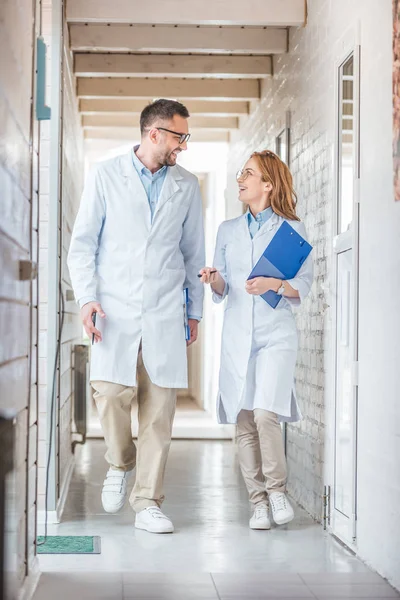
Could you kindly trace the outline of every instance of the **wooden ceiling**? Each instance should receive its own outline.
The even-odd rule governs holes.
[[[138,139],[139,114],[146,104],[161,97],[178,99],[186,104],[191,114],[189,123],[193,141],[229,141],[229,132],[239,127],[239,119],[249,113],[250,102],[260,99],[261,80],[273,76],[273,55],[288,52],[288,28],[305,26],[306,19],[306,0],[217,0],[202,2],[196,0],[151,0],[144,2],[131,0],[67,0],[66,12],[77,83],[77,90],[85,137],[89,139],[104,139],[121,140]]]

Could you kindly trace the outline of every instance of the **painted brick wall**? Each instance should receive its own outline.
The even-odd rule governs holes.
[[[290,53],[274,59],[274,78],[262,81],[261,100],[253,105],[250,117],[241,120],[241,128],[232,140],[229,162],[231,169],[228,184],[228,211],[232,217],[241,212],[241,204],[234,200],[237,195],[234,174],[254,150],[267,149],[275,150],[275,138],[285,127],[286,111],[291,110],[291,167],[298,196],[298,214],[305,223],[310,241],[314,248],[315,278],[311,293],[296,315],[299,337],[299,348],[296,375],[296,388],[304,419],[297,424],[288,425],[287,450],[289,474],[289,490],[292,496],[318,520],[321,516],[321,495],[323,487],[324,419],[324,346],[323,342],[324,322],[324,283],[327,277],[327,266],[329,259],[329,250],[332,192],[333,127],[327,118],[326,104],[333,106],[330,97],[333,87],[332,70],[324,68],[324,62],[318,52],[314,52],[316,38],[323,44],[323,33],[318,14],[313,13],[316,6],[327,9],[329,2],[310,2],[310,21],[306,29],[290,30]]]
[[[229,216],[240,214],[234,175],[252,150],[263,148],[274,149],[274,137],[283,129],[285,110],[291,110],[291,166],[299,198],[298,211],[307,228],[311,242],[314,246],[315,280],[311,294],[297,315],[300,343],[296,376],[298,393],[304,416],[302,423],[288,427],[289,491],[318,520],[321,515],[321,495],[324,482],[332,483],[334,421],[331,389],[332,367],[330,348],[332,341],[331,306],[332,302],[331,263],[333,201],[334,197],[335,79],[338,65],[359,40],[361,44],[361,128],[360,245],[358,476],[357,553],[370,565],[400,588],[398,563],[400,531],[399,527],[400,483],[399,469],[400,439],[398,434],[400,374],[398,359],[400,268],[398,245],[400,237],[400,204],[393,201],[391,143],[392,136],[391,91],[392,54],[391,45],[392,17],[390,0],[308,0],[308,23],[306,28],[290,31],[289,53],[274,59],[274,78],[263,82],[260,102],[254,103],[251,116],[242,120],[240,130],[232,139],[230,154],[227,203]],[[390,289],[382,306],[380,281],[387,281]]]

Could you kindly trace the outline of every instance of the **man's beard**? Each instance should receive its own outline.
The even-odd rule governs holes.
[[[180,148],[179,150],[178,148],[173,151],[169,152],[160,158],[160,164],[163,166],[174,166],[176,163],[176,159],[171,155],[175,152],[177,156],[180,152]]]

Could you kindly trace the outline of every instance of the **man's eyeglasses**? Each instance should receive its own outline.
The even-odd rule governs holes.
[[[179,143],[180,145],[186,142],[188,142],[191,136],[191,134],[189,133],[181,133],[174,131],[161,127],[156,127],[157,130],[165,131],[173,134],[179,137]]]

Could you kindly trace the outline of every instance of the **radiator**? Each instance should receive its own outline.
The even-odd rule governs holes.
[[[88,379],[89,345],[77,344],[74,348],[74,412],[73,416],[75,424],[75,433],[82,435],[82,441],[79,443],[85,443],[87,430],[87,399]]]

